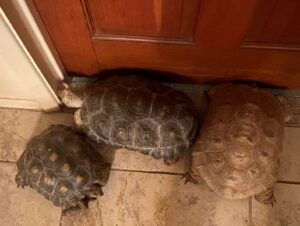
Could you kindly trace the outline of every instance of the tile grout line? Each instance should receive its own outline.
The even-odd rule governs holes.
[[[60,211],[60,215],[59,226],[62,226],[62,214],[63,216],[62,211]]]
[[[5,160],[0,160],[0,163],[7,163],[12,164],[16,164],[16,162],[15,161]]]
[[[252,219],[252,195],[249,199],[249,226],[253,226]]]
[[[157,174],[168,175],[183,176],[186,174],[184,173],[169,172],[159,171],[155,171],[137,170],[123,169],[111,168],[111,171],[128,172],[140,173]],[[300,185],[300,181],[289,181],[279,180],[275,183],[283,184]],[[0,160],[0,163],[16,164],[18,162],[7,160]]]
[[[285,125],[285,128],[300,128],[300,125]]]
[[[275,183],[286,184],[299,185],[300,185],[300,182],[298,181],[287,181],[279,180]]]
[[[184,173],[169,172],[159,171],[151,171],[141,170],[137,170],[123,169],[111,168],[111,171],[122,172],[127,172],[140,173],[157,174],[168,175],[183,176],[186,174]],[[289,184],[300,185],[300,182],[296,181],[288,181],[278,180],[277,183],[285,184]]]
[[[182,173],[168,172],[154,171],[150,171],[136,170],[121,169],[117,169],[111,168],[111,171],[128,172],[143,173],[154,174],[158,174],[169,175],[184,176],[185,174],[186,173]]]

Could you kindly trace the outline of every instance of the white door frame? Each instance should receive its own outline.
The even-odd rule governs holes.
[[[36,96],[35,100],[40,104],[36,105],[32,104],[27,107],[23,100],[19,100],[19,107],[16,100],[5,100],[0,101],[0,105],[3,107],[12,107],[22,108],[41,109],[47,111],[55,110],[59,108],[60,102],[56,95],[58,90],[62,85],[62,81],[66,79],[66,72],[61,61],[49,36],[36,10],[32,0],[0,0],[1,16],[6,21],[7,25],[15,37],[20,47],[25,53],[33,67],[41,85],[37,85],[37,81],[33,85],[33,81],[23,81],[28,83],[30,82],[29,87],[35,87]]]

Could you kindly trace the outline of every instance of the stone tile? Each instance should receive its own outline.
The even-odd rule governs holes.
[[[162,226],[175,226],[179,225],[200,226],[229,226],[236,225],[243,226],[247,225],[249,208],[248,199],[235,201],[219,198],[204,185],[184,184],[184,180],[180,176],[174,175],[117,171],[112,171],[107,186],[104,187],[104,196],[100,197],[95,201],[91,202],[89,209],[79,214],[74,214],[62,217],[62,226],[80,225],[81,226],[87,225],[122,226],[151,226],[155,225]]]
[[[252,218],[253,226],[300,226],[300,198],[299,194],[300,190],[300,185],[285,184],[281,184],[277,183],[275,187],[275,192],[274,192],[276,200],[277,201],[273,207],[268,205],[264,205],[259,203],[253,198],[253,211]]]
[[[60,208],[54,207],[51,202],[45,199],[35,191],[29,188],[22,189],[17,187],[14,178],[16,174],[16,165],[9,163],[0,163],[0,220],[0,225],[5,226],[31,226],[35,225],[42,226],[57,226],[59,225],[61,209]]]
[[[279,172],[279,176],[278,178],[279,180],[288,181],[296,181],[300,182],[300,153],[299,155],[300,148],[299,150],[300,144],[300,128],[289,127],[285,127],[285,134],[283,150],[281,154],[281,164]]]
[[[51,124],[62,124],[71,125],[73,119],[71,114],[61,113],[47,113],[35,111],[22,110],[8,109],[0,109],[0,119],[1,117],[0,126],[0,160],[5,161],[16,161],[21,154],[24,150],[27,142],[31,137],[39,133]]]
[[[112,169],[127,170],[141,171],[156,172],[166,172],[183,174],[188,171],[191,156],[190,151],[186,152],[187,153],[182,154],[181,158],[175,164],[169,165],[164,164],[163,160],[156,160],[150,156],[144,155],[137,151],[132,151],[125,149],[110,150],[109,152],[104,150],[98,149],[99,151],[104,157],[107,161],[112,163]]]

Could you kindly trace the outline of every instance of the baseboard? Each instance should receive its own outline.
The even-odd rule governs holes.
[[[0,98],[0,107],[3,108],[9,108],[26,109],[37,110],[41,110],[41,108],[38,102],[37,101],[29,100],[22,100],[14,99]]]

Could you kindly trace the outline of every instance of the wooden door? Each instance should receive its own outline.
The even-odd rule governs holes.
[[[104,69],[127,67],[152,69],[180,73],[202,83],[235,80],[255,80],[283,87],[300,88],[300,0],[272,0],[268,1],[256,0],[139,0],[34,0],[37,9],[54,43],[67,70],[90,75]]]

